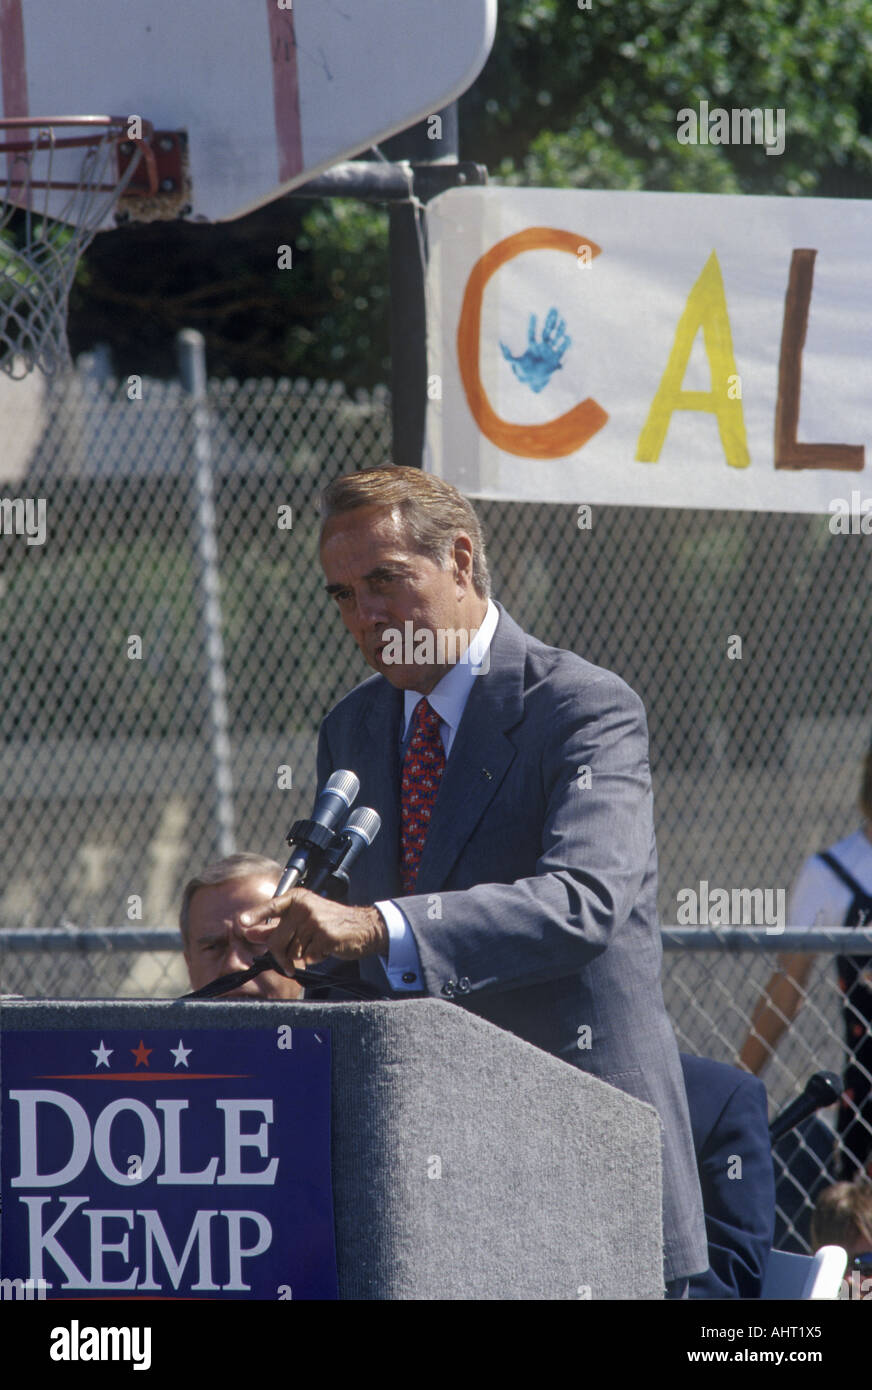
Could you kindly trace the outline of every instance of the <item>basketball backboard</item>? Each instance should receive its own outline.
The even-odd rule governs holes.
[[[0,0],[0,74],[3,117],[84,115],[138,116],[160,132],[186,132],[185,195],[174,214],[216,222],[242,216],[326,169],[439,110],[471,85],[489,54],[496,24],[496,0],[61,0]],[[77,179],[82,149],[53,151],[52,182],[63,178],[65,160]],[[59,217],[64,195],[51,193],[45,211]],[[101,225],[114,225],[110,206]]]

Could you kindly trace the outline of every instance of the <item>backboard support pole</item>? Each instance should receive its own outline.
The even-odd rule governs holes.
[[[389,255],[391,373],[392,457],[394,464],[419,468],[423,465],[427,396],[426,321],[425,281],[427,256],[425,222],[419,206],[411,202],[390,206]],[[457,102],[434,116],[434,121],[424,121],[386,142],[383,151],[389,159],[408,159],[415,170],[432,163],[457,168],[458,152]],[[420,185],[414,189],[418,202],[424,202]],[[439,130],[439,138],[431,138],[434,128]]]
[[[411,204],[393,204],[389,210],[389,249],[392,456],[394,464],[421,468],[423,460],[427,393],[425,273],[426,263],[425,232],[419,209]]]

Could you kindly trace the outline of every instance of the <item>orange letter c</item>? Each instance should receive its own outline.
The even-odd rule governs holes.
[[[493,274],[511,259],[524,252],[545,249],[562,250],[576,257],[581,244],[589,247],[592,258],[600,253],[601,248],[576,234],[545,227],[535,227],[523,230],[495,244],[474,265],[466,285],[457,332],[457,350],[460,375],[470,409],[482,433],[501,450],[518,456],[541,459],[564,457],[582,447],[608,420],[608,415],[594,399],[588,398],[546,424],[528,425],[509,423],[496,414],[487,397],[479,372],[481,309],[485,287]]]

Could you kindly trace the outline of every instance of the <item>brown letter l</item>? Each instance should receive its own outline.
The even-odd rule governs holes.
[[[775,469],[804,469],[811,468],[863,471],[865,461],[864,446],[830,443],[798,443],[797,436],[800,405],[802,354],[806,338],[816,250],[794,249],[792,256],[783,320],[775,424]]]

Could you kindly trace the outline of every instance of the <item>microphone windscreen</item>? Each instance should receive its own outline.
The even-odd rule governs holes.
[[[367,807],[359,807],[351,814],[343,829],[343,833],[353,832],[360,836],[367,846],[371,845],[379,831],[381,824],[381,819],[379,815],[374,809]]]
[[[321,794],[332,793],[339,796],[350,806],[355,800],[359,790],[360,783],[355,773],[349,770],[336,770],[328,779]]]

